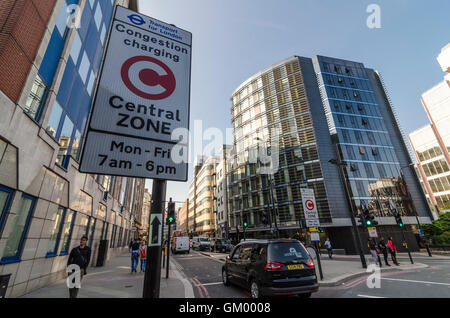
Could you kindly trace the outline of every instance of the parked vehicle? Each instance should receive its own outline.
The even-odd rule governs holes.
[[[234,246],[231,244],[230,240],[217,238],[218,239],[212,239],[210,243],[210,251],[213,252],[220,252],[224,253],[231,252]]]
[[[309,253],[299,241],[290,239],[269,239],[267,240],[254,240],[241,242],[237,245],[226,259],[225,263],[222,268],[222,277],[224,285],[228,285],[232,283],[239,285],[251,291],[252,298],[258,298],[262,296],[291,295],[299,295],[303,297],[310,297],[312,292],[317,292],[319,287],[313,261]]]
[[[210,248],[210,243],[209,238],[205,237],[194,237],[192,241],[192,248],[195,250],[201,250],[199,251],[209,250]]]
[[[189,237],[174,237],[171,246],[171,250],[173,254],[180,253],[188,253],[189,255],[190,250]]]

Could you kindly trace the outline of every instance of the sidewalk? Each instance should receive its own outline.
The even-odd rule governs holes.
[[[144,277],[144,273],[139,272],[140,268],[137,273],[130,274],[130,257],[127,253],[123,255],[109,260],[105,266],[88,268],[88,273],[82,280],[78,298],[142,298]],[[171,261],[168,280],[166,277],[166,269],[161,267],[160,298],[193,298],[194,294],[191,286],[187,280],[178,269],[176,264]],[[65,279],[53,284],[34,291],[21,297],[23,298],[68,298],[69,294]]]

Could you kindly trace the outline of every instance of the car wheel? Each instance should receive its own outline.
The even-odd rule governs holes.
[[[259,298],[261,297],[260,292],[259,284],[257,283],[256,279],[252,279],[250,285],[250,289],[251,297],[254,298]]]
[[[310,298],[311,297],[311,293],[305,293],[303,294],[299,294],[299,297],[302,298]]]
[[[225,286],[229,286],[230,285],[228,277],[228,275],[225,269],[223,269],[222,272],[222,279],[223,283]]]

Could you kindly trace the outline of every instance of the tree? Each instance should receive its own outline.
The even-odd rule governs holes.
[[[421,226],[424,234],[428,238],[432,239],[433,244],[440,245],[445,245],[450,244],[450,213],[439,213],[439,219],[432,222],[432,224],[426,224]]]

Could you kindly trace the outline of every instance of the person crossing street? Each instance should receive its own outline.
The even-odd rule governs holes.
[[[391,266],[388,262],[388,255],[387,246],[385,242],[383,237],[381,237],[381,239],[379,243],[378,244],[379,251],[383,254],[384,259],[386,266]],[[381,265],[381,261],[380,259],[380,263]]]
[[[147,246],[145,241],[143,241],[141,246],[140,247],[140,266],[141,272],[145,272],[146,262],[146,258]]]
[[[389,237],[388,242],[388,248],[391,255],[392,260],[394,264],[398,266],[400,265],[397,260],[396,257],[396,255],[397,251],[396,246],[392,239],[392,237]]]
[[[137,272],[137,267],[139,262],[140,246],[139,242],[136,238],[133,243],[132,242],[130,250],[131,256],[131,273],[136,272]]]

